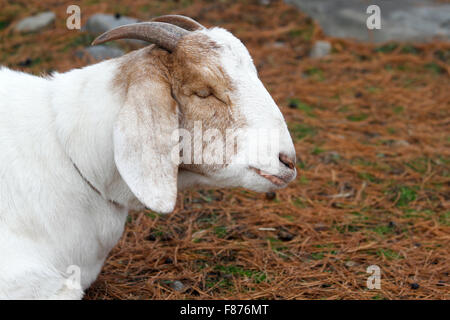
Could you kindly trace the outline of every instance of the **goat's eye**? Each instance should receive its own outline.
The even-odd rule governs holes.
[[[195,93],[198,97],[203,98],[205,98],[211,95],[211,94],[210,90],[206,89],[201,89],[203,90],[200,90]]]

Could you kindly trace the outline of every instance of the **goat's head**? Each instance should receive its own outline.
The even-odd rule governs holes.
[[[123,26],[107,32],[95,40],[94,45],[115,39],[130,38],[145,40],[154,43],[166,52],[159,57],[164,71],[160,73],[154,71],[138,85],[127,85],[127,98],[114,130],[115,161],[123,178],[138,199],[151,209],[161,212],[172,212],[176,200],[177,186],[202,185],[221,187],[242,187],[261,192],[274,190],[285,186],[296,177],[295,150],[285,122],[279,109],[259,79],[253,62],[245,46],[229,32],[220,28],[207,29],[191,19],[183,16],[162,16],[150,22]]]

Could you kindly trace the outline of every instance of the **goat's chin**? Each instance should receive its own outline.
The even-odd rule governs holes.
[[[272,176],[263,171],[247,166],[238,166],[240,167],[228,168],[221,172],[217,172],[215,175],[209,176],[204,175],[187,170],[180,170],[178,176],[178,187],[179,191],[204,187],[223,188],[243,188],[260,193],[275,191],[286,187],[296,176],[296,172],[292,173],[281,172],[276,176]]]
[[[264,178],[259,176],[255,176],[250,178],[243,182],[242,187],[243,187],[252,191],[259,192],[261,193],[275,191],[286,187],[288,183],[276,184]]]
[[[269,192],[285,188],[289,183],[295,179],[297,174],[296,170],[294,171],[290,171],[282,170],[275,175],[270,174],[267,172],[250,166],[247,173],[243,186],[246,188],[256,192]]]

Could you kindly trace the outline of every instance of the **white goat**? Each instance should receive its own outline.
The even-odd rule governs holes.
[[[154,44],[118,58],[46,78],[37,77],[4,68],[0,70],[0,299],[81,299],[84,291],[96,279],[109,252],[121,237],[128,211],[147,207],[161,213],[171,212],[175,206],[177,191],[191,186],[243,187],[262,192],[282,188],[295,178],[295,150],[281,112],[259,79],[251,58],[243,44],[226,30],[219,28],[206,29],[192,19],[181,16],[164,16],[149,22],[123,26],[105,33],[96,40],[95,44],[115,39],[130,38],[145,40]],[[173,161],[171,153],[179,147],[179,141],[171,136],[179,128],[192,132],[199,120],[205,129],[215,128],[222,134],[228,128],[238,133],[239,146],[226,164],[192,164]],[[273,129],[279,133],[278,149],[270,151],[269,158],[277,161],[266,164],[245,157],[252,139],[245,129]],[[80,267],[80,287],[73,282],[71,265]],[[203,141],[203,147],[209,147],[208,141]]]

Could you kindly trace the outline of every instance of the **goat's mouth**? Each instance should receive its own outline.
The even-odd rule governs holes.
[[[287,184],[289,182],[280,177],[269,173],[260,169],[253,167],[248,167],[262,177],[268,180],[277,186],[283,186]]]

